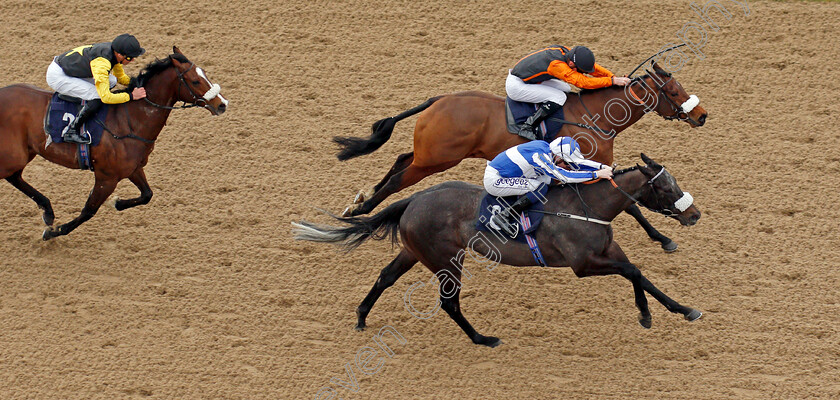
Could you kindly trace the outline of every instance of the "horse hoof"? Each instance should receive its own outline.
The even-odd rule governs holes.
[[[54,216],[52,215],[47,215],[46,213],[42,215],[42,219],[45,224],[45,225],[49,227],[53,225],[54,221]]]
[[[499,338],[490,336],[480,336],[475,342],[475,344],[479,344],[494,348],[502,344],[503,343]]]
[[[353,204],[360,204],[367,200],[364,192],[360,191],[355,197],[353,201]]]
[[[122,200],[117,196],[111,196],[107,201],[107,205],[119,211],[119,210],[116,205],[119,200]]]
[[[639,323],[642,327],[646,329],[650,329],[652,325],[652,323],[651,316],[640,316],[639,319]]]
[[[671,253],[676,251],[678,247],[677,243],[673,241],[669,241],[668,243],[665,243],[661,245],[661,246],[666,253]]]
[[[357,324],[354,329],[357,331],[364,331],[366,327],[366,325],[362,324]]]
[[[352,216],[351,211],[351,206],[349,206],[339,215],[342,217],[348,217]]]
[[[49,240],[56,236],[55,231],[50,228],[46,228],[43,232],[42,236],[42,240],[45,241]]]
[[[694,321],[698,319],[702,316],[702,312],[698,310],[694,309],[692,309],[689,313],[685,315],[685,319],[688,321]]]

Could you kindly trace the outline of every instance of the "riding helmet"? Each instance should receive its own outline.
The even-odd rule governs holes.
[[[595,61],[594,55],[590,49],[584,46],[574,46],[567,54],[568,59],[574,62],[575,66],[582,71],[588,73],[593,73]]]
[[[145,53],[145,49],[141,47],[138,40],[133,35],[127,34],[121,34],[112,41],[112,49],[117,52],[125,56],[134,58],[144,54]]]

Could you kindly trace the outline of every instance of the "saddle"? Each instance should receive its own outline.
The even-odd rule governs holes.
[[[534,114],[539,106],[538,104],[515,101],[507,96],[505,101],[507,129],[510,133],[519,135],[521,125],[532,115]],[[564,124],[561,120],[564,120],[564,112],[562,106],[560,109],[541,122],[538,126],[538,132],[540,137],[530,137],[522,136],[526,139],[531,140],[544,140],[549,142],[553,140]]]

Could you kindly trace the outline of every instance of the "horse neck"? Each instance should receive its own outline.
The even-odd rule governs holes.
[[[623,87],[615,86],[584,93],[578,96],[580,101],[574,102],[582,105],[578,111],[580,120],[590,124],[594,123],[598,127],[613,134],[608,140],[610,141],[621,132],[642,118],[645,113],[644,106],[640,105],[636,99],[629,98]],[[630,116],[625,122],[624,120],[626,109],[630,109]],[[603,139],[604,133],[594,132],[592,134]],[[617,100],[621,105],[614,104]]]
[[[172,110],[158,107],[144,100],[129,102],[129,118],[132,122],[130,126],[133,134],[146,139],[155,140],[161,131],[167,120]],[[162,106],[172,107],[176,101],[177,81],[177,76],[173,67],[150,78],[145,85],[148,100]]]
[[[597,216],[605,219],[611,221],[626,209],[634,202],[618,190],[607,179],[602,181],[588,185],[582,185],[581,196],[583,200],[592,210]],[[637,169],[614,176],[613,180],[618,187],[636,200],[645,195],[645,191],[648,190],[647,177]]]

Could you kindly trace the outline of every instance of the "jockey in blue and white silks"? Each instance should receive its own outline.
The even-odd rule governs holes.
[[[487,164],[484,176],[484,188],[492,195],[500,197],[525,194],[537,189],[542,184],[549,184],[552,179],[565,183],[579,183],[599,178],[597,171],[604,169],[611,171],[610,167],[600,163],[586,159],[582,156],[578,143],[570,137],[560,137],[549,143],[540,140],[528,142],[511,148],[500,154]],[[565,169],[557,166],[554,161],[555,156],[567,163],[571,170]]]
[[[510,224],[511,211],[518,213],[525,210],[540,198],[532,193],[537,190],[548,186],[552,179],[565,183],[577,183],[602,178],[612,178],[612,167],[582,157],[579,144],[571,137],[560,137],[549,143],[537,140],[515,146],[500,154],[487,164],[483,180],[485,191],[494,196],[500,197],[521,195],[509,208],[494,216],[492,221],[495,225],[502,226]],[[568,165],[569,169],[562,168],[555,163],[555,159],[561,160]]]

